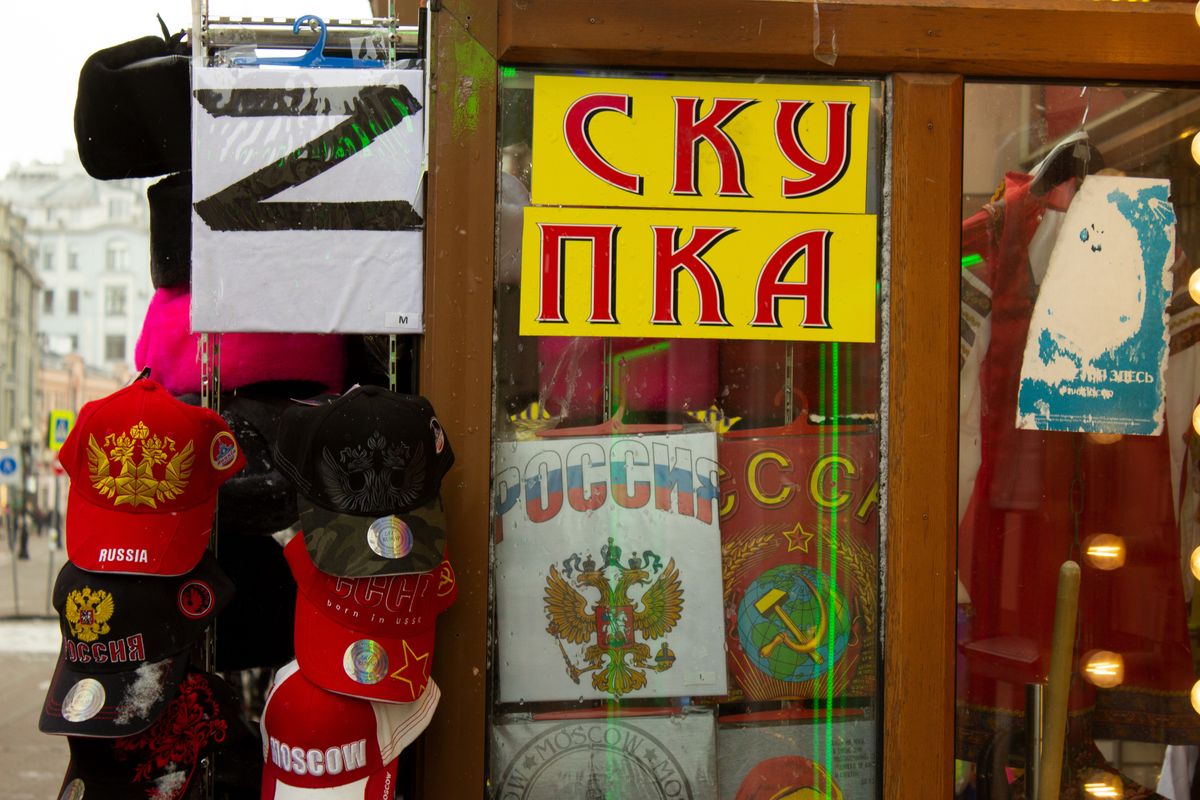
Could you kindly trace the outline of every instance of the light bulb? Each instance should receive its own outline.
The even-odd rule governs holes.
[[[1124,680],[1124,666],[1123,657],[1118,653],[1102,650],[1095,650],[1085,654],[1083,659],[1082,674],[1087,681],[1100,688],[1112,688],[1120,685]]]
[[[1198,133],[1192,138],[1191,149],[1191,154],[1194,160],[1198,163],[1200,163],[1200,133]]]
[[[1198,3],[1195,9],[1195,14],[1196,20],[1198,25],[1200,25],[1200,3]]]
[[[1086,434],[1088,439],[1094,443],[1102,445],[1107,445],[1115,443],[1123,438],[1122,434],[1116,433],[1110,433],[1090,432]]]
[[[1124,565],[1126,557],[1126,547],[1122,537],[1108,533],[1100,533],[1088,537],[1084,542],[1084,553],[1088,563],[1095,568],[1106,571],[1118,569]]]
[[[1197,681],[1193,686],[1191,690],[1191,702],[1193,709],[1200,713],[1200,681]]]
[[[1123,782],[1119,775],[1099,770],[1093,770],[1084,777],[1083,788],[1085,796],[1091,798],[1120,798],[1124,792]]]
[[[1200,435],[1200,406],[1197,406],[1192,415],[1192,421],[1193,429]]]
[[[1200,547],[1196,547],[1191,553],[1189,561],[1192,574],[1200,581]]]

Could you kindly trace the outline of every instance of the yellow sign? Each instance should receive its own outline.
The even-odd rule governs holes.
[[[66,409],[54,409],[50,411],[48,425],[48,448],[52,451],[60,450],[75,422],[75,413]]]
[[[524,216],[520,331],[521,335],[796,340],[867,342],[875,339],[876,247],[876,216],[861,214],[799,214],[528,207]]]
[[[773,84],[536,76],[534,87],[532,202],[537,205],[862,213],[866,210],[870,91],[867,86]]]

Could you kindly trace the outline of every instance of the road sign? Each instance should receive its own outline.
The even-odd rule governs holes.
[[[18,455],[15,451],[3,449],[0,449],[0,484],[15,486],[20,486],[20,475]]]
[[[75,422],[75,415],[73,411],[65,409],[55,409],[50,411],[48,429],[48,446],[51,451],[56,451],[60,450]]]

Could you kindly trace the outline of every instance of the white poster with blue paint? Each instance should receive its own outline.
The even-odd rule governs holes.
[[[1021,429],[1156,435],[1162,431],[1165,396],[1164,377],[1168,354],[1167,306],[1172,290],[1171,266],[1174,260],[1175,215],[1169,200],[1169,180],[1110,176],[1088,176],[1066,212],[1034,310],[1022,362],[1016,424]]]
[[[509,702],[723,695],[727,692],[719,519],[719,471],[716,435],[708,431],[693,433],[567,437],[496,443],[494,509],[500,538],[494,550],[500,701]]]

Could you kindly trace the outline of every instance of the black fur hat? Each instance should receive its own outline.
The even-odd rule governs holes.
[[[190,168],[190,84],[188,50],[181,33],[168,37],[144,37],[96,52],[84,63],[80,75],[74,122],[80,160],[88,173],[99,180],[158,176]]]
[[[150,215],[150,246],[152,283],[156,289],[190,285],[191,225],[191,195],[192,187],[190,170],[168,176],[150,186],[147,192]]]

